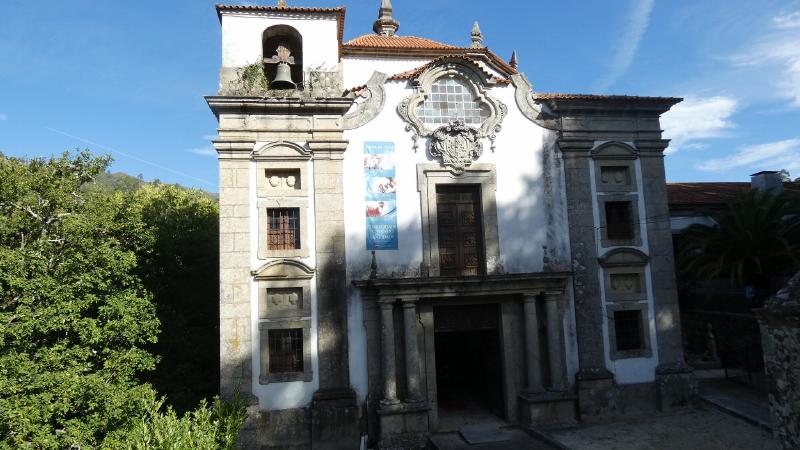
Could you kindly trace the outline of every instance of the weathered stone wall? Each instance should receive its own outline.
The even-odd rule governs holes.
[[[800,272],[781,291],[768,301],[765,307],[756,311],[761,328],[762,342],[767,380],[767,388],[772,420],[773,432],[785,449],[800,449],[800,351],[800,278]]]

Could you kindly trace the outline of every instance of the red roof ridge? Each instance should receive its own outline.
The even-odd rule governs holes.
[[[369,48],[402,48],[449,49],[458,47],[440,42],[431,39],[415,36],[404,36],[394,35],[390,36],[370,34],[366,34],[351,39],[342,45],[346,47]]]
[[[457,59],[466,61],[472,63],[483,73],[489,78],[493,79],[496,83],[505,84],[510,83],[510,80],[494,76],[482,67],[476,64],[476,58],[460,54],[454,54],[452,55],[444,55],[436,58],[425,64],[413,69],[395,74],[388,77],[386,81],[398,81],[415,79],[430,67],[446,59]]]
[[[218,13],[224,10],[229,10],[234,11],[238,10],[245,11],[251,11],[302,12],[340,13],[345,11],[345,7],[335,7],[331,8],[313,7],[280,6],[258,5],[244,5],[222,4],[216,4],[215,7]]]
[[[546,100],[556,100],[560,99],[567,100],[667,100],[682,101],[684,98],[674,97],[650,96],[624,95],[589,94],[556,93],[534,93],[535,99]]]

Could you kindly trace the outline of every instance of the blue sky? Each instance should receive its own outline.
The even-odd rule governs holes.
[[[516,49],[522,69],[538,91],[676,96],[687,98],[663,119],[666,136],[673,139],[666,161],[668,181],[747,181],[751,172],[783,168],[800,177],[800,0],[625,0],[607,1],[565,0],[558,2],[450,0],[425,1],[394,0],[395,16],[402,23],[398,34],[422,36],[453,44],[468,45],[472,20],[479,20],[485,44],[505,59]],[[220,53],[220,32],[213,1],[189,0],[106,2],[81,0],[4,0],[0,24],[0,151],[9,155],[42,156],[82,147],[114,155],[113,170],[217,191],[217,165],[208,140],[215,132],[216,122],[202,97],[216,92]],[[287,2],[294,6],[347,6],[345,40],[370,32],[380,0]]]

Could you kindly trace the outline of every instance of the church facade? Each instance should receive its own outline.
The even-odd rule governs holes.
[[[249,420],[243,435],[246,448],[356,448],[360,445],[406,448],[424,444],[428,434],[458,428],[460,418],[475,414],[522,426],[568,423],[645,410],[667,409],[686,402],[695,386],[683,359],[663,161],[667,140],[662,139],[659,117],[681,99],[660,97],[605,96],[538,93],[517,67],[516,55],[506,62],[484,46],[477,22],[463,47],[400,34],[389,0],[383,0],[372,33],[344,42],[344,8],[217,5],[223,35],[219,93],[205,99],[220,123],[214,143],[220,166],[220,289],[221,389],[224,397],[237,390],[251,400]]]

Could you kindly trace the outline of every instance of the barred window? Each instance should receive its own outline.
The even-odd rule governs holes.
[[[634,238],[634,233],[632,220],[631,201],[610,201],[605,203],[605,211],[607,231],[607,238],[610,240],[626,240]]]
[[[476,100],[471,88],[463,81],[451,78],[445,78],[434,81],[431,87],[431,91],[424,102],[418,106],[416,113],[423,123],[430,125],[444,125],[456,119],[461,120],[468,125],[480,126],[489,117],[490,113],[487,106]]]
[[[269,359],[269,373],[277,373],[303,372],[304,368],[303,336],[303,331],[300,327],[295,329],[276,329],[268,331]]]
[[[268,224],[268,250],[283,250],[300,249],[300,229],[299,208],[267,208]]]
[[[614,329],[616,340],[616,351],[640,350],[644,347],[643,342],[641,318],[641,314],[639,310],[621,310],[614,312]]]

